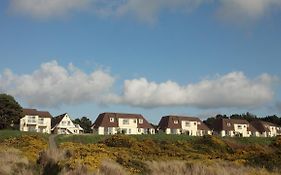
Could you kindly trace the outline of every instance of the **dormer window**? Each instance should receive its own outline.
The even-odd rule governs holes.
[[[231,125],[231,123],[228,122],[227,125],[229,128]]]
[[[198,125],[202,124],[200,123],[202,122],[198,122]]]
[[[143,123],[143,119],[139,119],[139,123],[142,124]]]
[[[174,120],[174,124],[178,124],[178,120]]]
[[[112,122],[114,122],[114,118],[112,117],[110,117],[110,122],[114,123]]]

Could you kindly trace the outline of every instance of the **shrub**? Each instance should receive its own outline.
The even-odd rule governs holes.
[[[114,135],[108,138],[103,141],[99,142],[102,143],[110,147],[124,147],[129,148],[133,146],[133,144],[137,143],[136,142],[136,139],[132,137],[124,135]]]

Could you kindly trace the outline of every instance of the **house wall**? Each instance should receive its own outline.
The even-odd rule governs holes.
[[[137,119],[120,118],[119,118],[118,119],[118,124],[121,132],[122,134],[122,130],[125,134],[138,134],[137,121],[138,123]]]
[[[104,127],[98,127],[98,134],[100,135],[104,135],[105,134],[104,131]]]
[[[248,124],[234,124],[234,131],[237,133],[241,134],[243,138],[244,137],[249,137],[250,135],[250,133],[248,131],[248,126],[249,128]]]
[[[80,129],[76,127],[73,123],[69,116],[66,114],[60,122],[53,131],[56,134],[80,134],[82,133],[78,130]]]
[[[183,133],[187,133],[189,135],[196,136],[197,134],[197,128],[198,122],[196,121],[187,121],[183,120],[182,122],[181,120],[182,131]]]
[[[270,131],[270,135],[268,136],[272,137],[277,136],[277,130],[276,126],[270,126],[268,127]]]
[[[168,127],[165,131],[166,134],[171,134],[171,129],[169,128]]]
[[[226,131],[224,130],[223,129],[220,133],[221,137],[225,137],[226,135]]]
[[[30,128],[34,132],[51,133],[51,118],[47,118],[41,117],[37,115],[26,115],[26,116],[20,119],[20,131],[31,131]]]
[[[99,127],[97,130],[97,134],[102,135],[113,135],[118,133],[122,133],[122,129],[126,129],[126,133],[124,133],[128,135],[132,134],[130,135],[136,134],[134,135],[143,134],[155,134],[155,130],[152,128],[148,129],[144,128],[133,128],[125,127],[123,126],[122,128],[116,127]],[[136,130],[136,132],[134,133],[129,133],[129,129],[131,129],[131,131]]]

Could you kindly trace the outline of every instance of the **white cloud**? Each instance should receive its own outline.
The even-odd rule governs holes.
[[[0,92],[8,93],[24,101],[31,106],[52,107],[58,107],[62,105],[88,103],[109,104],[120,104],[146,108],[178,106],[182,106],[209,109],[234,107],[241,108],[258,107],[273,101],[274,95],[274,84],[278,79],[275,77],[267,74],[263,74],[254,79],[249,79],[241,72],[234,72],[219,76],[212,79],[205,79],[196,83],[192,83],[185,85],[180,85],[176,82],[170,81],[159,83],[149,81],[145,78],[125,80],[123,89],[120,94],[114,93],[114,86],[115,78],[106,70],[98,69],[90,73],[86,73],[71,64],[66,68],[62,67],[55,61],[44,63],[36,70],[29,74],[17,75],[7,68],[0,76]]]
[[[259,19],[268,13],[269,13],[275,8],[281,8],[281,1],[279,0],[221,0],[221,5],[220,5],[218,13],[220,17],[226,20],[229,20],[239,22],[245,22],[254,21]]]
[[[87,8],[89,5],[91,1],[89,0],[11,0],[10,5],[11,10],[18,13],[28,15],[37,18],[48,18],[67,15],[69,13],[75,11],[83,10]]]
[[[2,91],[13,95],[23,100],[32,106],[41,106],[54,107],[59,106],[63,104],[77,104],[89,102],[95,102],[99,103],[103,95],[108,92],[114,83],[114,78],[110,74],[103,70],[97,70],[89,74],[87,74],[71,64],[66,68],[61,66],[55,61],[50,61],[52,62],[45,63],[41,65],[40,69],[34,71],[33,73],[24,75],[16,75],[10,70],[4,71],[2,75],[0,73],[0,92]]]
[[[10,8],[14,12],[31,16],[37,18],[54,18],[60,16],[66,15],[73,12],[84,11],[100,16],[115,17],[132,16],[142,21],[151,23],[156,21],[161,13],[165,11],[172,12],[188,12],[198,8],[199,7],[204,4],[208,4],[212,5],[215,4],[218,12],[218,16],[228,21],[254,21],[259,19],[266,14],[270,14],[273,9],[280,9],[281,5],[281,0],[221,0],[217,1],[213,0],[10,0]]]
[[[149,107],[172,106],[191,106],[201,108],[241,107],[256,107],[271,101],[273,98],[274,93],[272,87],[273,83],[275,82],[276,78],[267,74],[264,74],[253,80],[248,79],[242,72],[233,72],[222,76],[218,76],[217,78],[209,80],[203,80],[197,83],[181,86],[173,81],[169,81],[161,83],[150,82],[144,78],[129,80],[125,80],[123,94],[119,96],[114,95],[110,96],[108,100],[117,103],[127,104],[133,106],[144,107],[151,108]]]

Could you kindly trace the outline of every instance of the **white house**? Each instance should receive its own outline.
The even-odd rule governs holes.
[[[23,109],[23,113],[24,117],[20,119],[20,131],[38,132],[43,133],[51,133],[51,121],[52,117],[50,113],[46,111],[38,111],[35,109]]]
[[[79,124],[74,124],[71,119],[67,113],[63,114],[53,118],[52,123],[52,130],[51,128],[52,133],[57,134],[79,134],[83,133],[83,128],[81,128]]]
[[[218,120],[217,118],[213,124],[212,128],[214,131],[214,133],[223,137],[226,136],[235,137],[233,136],[245,137],[249,137],[253,135],[257,136],[258,135],[255,128],[252,126],[250,124],[247,120],[241,119],[235,119],[223,118],[219,118]]]
[[[98,134],[101,135],[107,135],[120,133],[127,134],[155,134],[155,130],[152,125],[147,122],[147,121],[142,115],[138,114],[134,114],[114,113],[103,113],[98,116],[96,120],[92,126],[93,132]]]
[[[211,131],[199,118],[195,117],[182,116],[168,115],[170,116],[166,116],[162,117],[160,121],[158,126],[159,130],[164,132],[167,134],[185,134],[193,136],[200,136],[207,135],[211,135]]]
[[[259,136],[264,137],[273,137],[279,135],[281,135],[281,127],[275,124],[268,122],[257,120],[253,121],[252,120],[251,125],[252,125],[256,128],[259,133]]]

